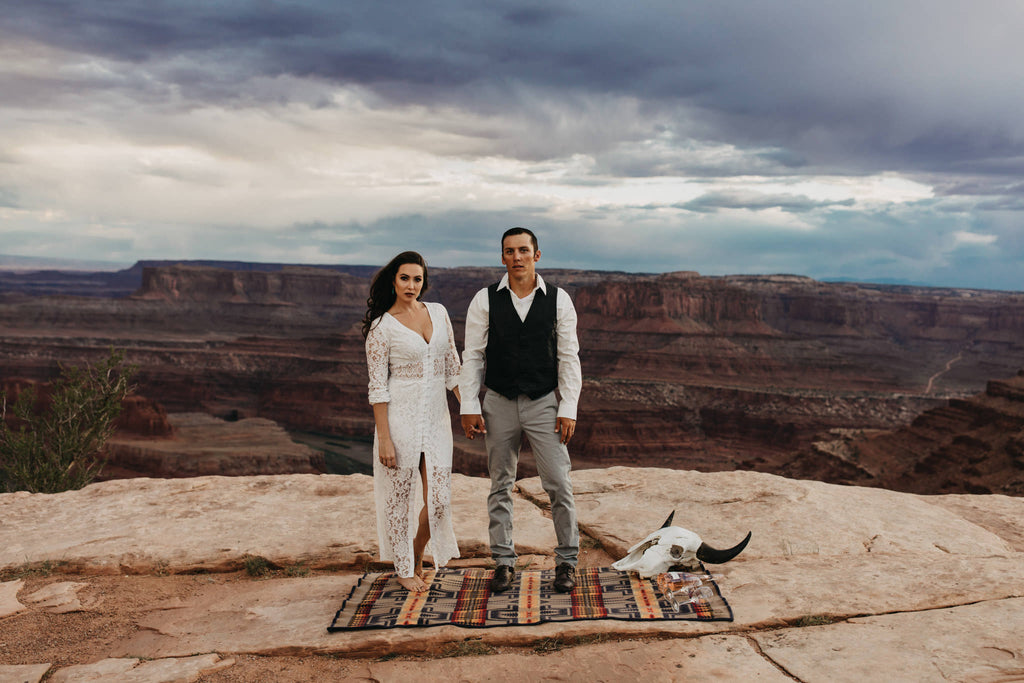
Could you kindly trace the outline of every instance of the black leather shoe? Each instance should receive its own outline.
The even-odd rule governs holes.
[[[500,565],[495,569],[494,574],[490,582],[490,591],[494,593],[502,593],[509,589],[514,579],[515,571],[512,566],[504,565]]]
[[[556,568],[555,578],[553,582],[553,587],[557,592],[567,593],[571,592],[576,586],[576,571],[575,567],[566,563],[561,563]]]

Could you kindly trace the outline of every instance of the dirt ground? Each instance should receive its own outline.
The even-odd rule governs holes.
[[[217,583],[230,592],[232,584],[260,580],[243,572],[225,574],[146,576],[84,576],[61,574],[18,577],[26,581],[19,595],[28,595],[52,583],[74,581],[89,584],[78,593],[84,605],[94,605],[86,611],[57,614],[31,608],[0,620],[0,664],[29,664],[52,663],[51,671],[72,665],[90,663],[106,658],[112,646],[138,632],[136,621],[156,603],[188,599],[202,587]],[[201,681],[250,683],[259,681],[278,682],[324,680],[337,680],[354,675],[362,661],[330,656],[276,657],[222,654],[235,659],[235,664],[225,670],[203,676]]]
[[[107,658],[114,644],[123,641],[139,631],[137,622],[156,605],[184,602],[215,584],[226,591],[263,578],[246,573],[142,575],[81,575],[33,569],[3,572],[0,581],[25,580],[18,596],[24,597],[50,584],[68,581],[87,583],[77,594],[85,611],[55,614],[33,606],[0,620],[0,664],[53,664],[52,672],[71,665],[91,663]],[[347,658],[335,655],[313,656],[263,656],[221,653],[224,658],[233,657],[236,664],[223,670],[205,675],[198,680],[211,683],[296,682],[361,678],[368,662],[390,659],[385,653],[380,659]],[[612,561],[602,550],[583,546],[579,566],[604,566]],[[433,654],[434,658],[470,654],[487,654],[518,651],[513,648],[484,648],[476,650],[461,650],[453,648]],[[391,567],[381,565],[371,570],[387,570]],[[310,576],[331,574],[327,572],[310,572]],[[283,572],[271,572],[268,576],[284,576]]]

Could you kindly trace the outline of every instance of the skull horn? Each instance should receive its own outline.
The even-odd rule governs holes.
[[[661,528],[666,528],[670,526],[674,517],[674,511],[675,513],[674,509],[671,514],[668,517],[663,524]]]
[[[729,561],[739,554],[747,545],[751,537],[751,533],[749,531],[744,540],[732,548],[725,550],[718,550],[702,542],[696,554],[698,560],[712,564],[721,564]]]

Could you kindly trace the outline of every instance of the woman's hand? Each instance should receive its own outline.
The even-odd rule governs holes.
[[[378,443],[378,458],[385,467],[392,468],[397,467],[397,461],[395,448],[390,436],[388,413],[388,402],[373,403],[373,408],[375,423],[375,430]]]
[[[395,448],[393,442],[389,439],[383,439],[379,441],[378,450],[378,456],[380,461],[385,467],[392,468],[397,467],[397,461]]]
[[[473,440],[476,434],[486,434],[486,429],[484,419],[480,414],[472,415],[466,414],[461,416],[461,421],[464,432],[468,439]]]

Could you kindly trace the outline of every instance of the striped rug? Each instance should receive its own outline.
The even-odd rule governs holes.
[[[397,583],[393,572],[365,574],[339,609],[327,631],[448,625],[476,628],[535,624],[547,622],[595,619],[733,621],[732,611],[715,584],[712,597],[685,606],[676,613],[651,580],[606,567],[579,569],[576,588],[570,594],[558,593],[551,586],[555,570],[530,570],[517,572],[513,586],[506,592],[492,594],[488,588],[493,569],[448,569],[428,570],[423,578],[430,588],[422,593],[408,592]]]

